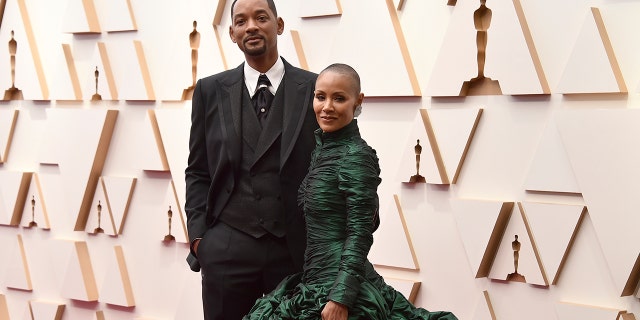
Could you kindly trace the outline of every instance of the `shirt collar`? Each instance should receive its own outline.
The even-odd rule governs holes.
[[[285,71],[284,64],[281,57],[279,57],[271,68],[265,73],[269,79],[271,84],[269,89],[274,96],[283,78]],[[261,73],[254,69],[245,62],[244,65],[244,71],[245,83],[250,94],[252,98],[256,90],[258,78]]]

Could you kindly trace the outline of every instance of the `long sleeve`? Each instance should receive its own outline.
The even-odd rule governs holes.
[[[205,108],[202,96],[202,91],[201,80],[197,81],[192,100],[191,130],[190,131],[188,164],[185,171],[186,193],[185,211],[186,213],[188,230],[190,241],[203,235],[207,228],[206,223],[206,209],[208,193],[211,183],[211,179],[208,169],[208,165],[205,130]]]
[[[338,177],[339,188],[346,200],[346,234],[338,274],[329,294],[329,299],[351,307],[360,290],[360,279],[364,278],[365,272],[365,264],[371,246],[373,242],[373,232],[376,226],[378,205],[377,187],[380,183],[378,159],[373,150],[366,146],[354,146],[349,148],[345,157],[341,159]]]

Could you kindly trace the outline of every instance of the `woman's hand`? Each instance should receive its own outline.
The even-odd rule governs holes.
[[[348,309],[345,305],[332,301],[328,301],[321,313],[321,320],[346,320],[348,317]]]

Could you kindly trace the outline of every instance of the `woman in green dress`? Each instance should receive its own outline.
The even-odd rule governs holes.
[[[373,233],[379,224],[377,188],[381,181],[379,177],[380,171],[376,152],[361,138],[355,117],[359,114],[364,96],[361,92],[359,76],[353,68],[344,64],[333,64],[323,70],[317,78],[313,106],[320,128],[316,132],[316,147],[313,152],[309,172],[299,188],[299,202],[304,210],[307,228],[307,244],[303,272],[287,277],[269,294],[257,300],[250,312],[244,319],[408,319],[453,320],[458,319],[450,312],[431,312],[414,306],[400,293],[384,282],[367,258],[373,239]]]

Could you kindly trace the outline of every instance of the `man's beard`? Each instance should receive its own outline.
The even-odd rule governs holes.
[[[244,45],[244,53],[250,56],[259,56],[265,53],[266,51],[266,39],[262,39],[262,43],[264,43],[260,46],[256,46],[252,47],[247,45],[245,41]]]
[[[245,47],[245,49],[244,53],[250,56],[259,56],[265,53],[266,52],[266,48],[265,46],[261,46],[259,47],[249,48]]]

